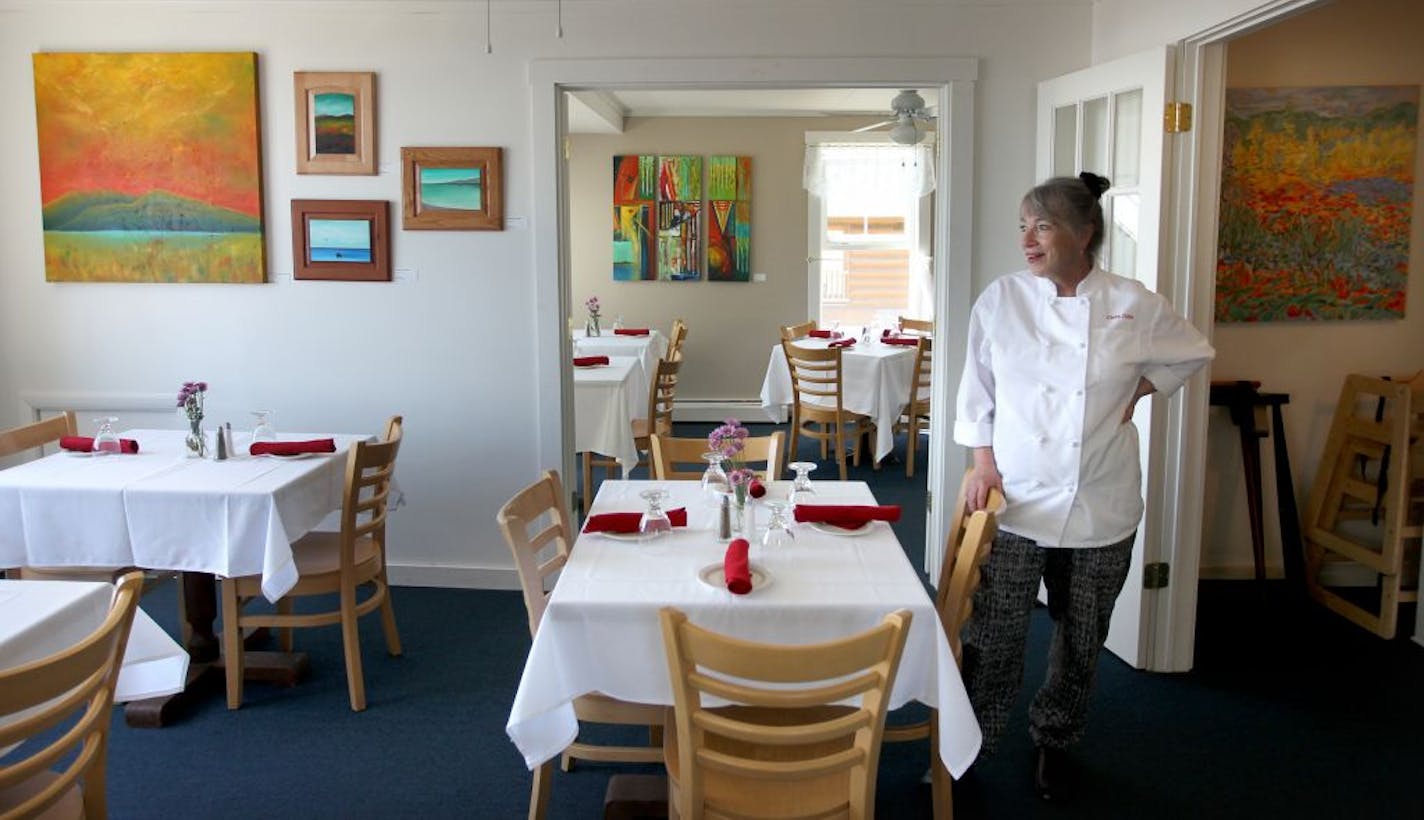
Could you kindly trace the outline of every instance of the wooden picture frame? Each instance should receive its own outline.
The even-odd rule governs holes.
[[[296,166],[298,174],[373,175],[377,173],[375,142],[375,74],[371,72],[294,72],[294,94],[296,109]]]
[[[291,200],[294,268],[294,278],[300,280],[368,281],[391,281],[389,213],[389,202],[382,200]]]
[[[503,230],[502,149],[498,147],[402,147],[403,228],[409,230]]]

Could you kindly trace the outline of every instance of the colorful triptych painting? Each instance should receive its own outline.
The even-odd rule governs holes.
[[[1404,317],[1413,195],[1419,86],[1361,86],[1357,87],[1244,88],[1227,89],[1215,317],[1218,322],[1395,319]]]
[[[701,278],[702,235],[701,231],[702,159],[698,156],[665,156],[658,159],[658,279],[666,281],[693,281]]]
[[[708,229],[707,268],[709,281],[725,281],[746,282],[750,280],[750,203],[751,157],[713,156],[708,159]]]
[[[256,53],[38,53],[33,56],[47,281],[194,282],[259,283],[265,281]]]

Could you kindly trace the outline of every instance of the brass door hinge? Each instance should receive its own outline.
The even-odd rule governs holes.
[[[1192,107],[1190,103],[1180,102],[1167,102],[1164,108],[1164,132],[1169,133],[1179,133],[1191,131],[1192,126]]]
[[[1143,589],[1165,589],[1169,583],[1169,564],[1165,562],[1156,562],[1143,565]]]

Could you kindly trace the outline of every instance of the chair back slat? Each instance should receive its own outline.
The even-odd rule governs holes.
[[[653,434],[651,438],[653,477],[658,480],[699,480],[707,466],[703,456],[708,452],[708,443],[706,438],[682,438]],[[755,470],[755,465],[764,465],[760,473],[770,481],[780,475],[785,444],[784,432],[776,431],[767,436],[747,437],[742,455],[743,460]],[[694,469],[677,469],[677,465],[697,465]]]
[[[990,491],[986,507],[972,514],[967,514],[967,493],[969,470],[962,481],[952,514],[936,589],[936,608],[957,663],[961,660],[962,650],[961,633],[972,612],[972,599],[980,581],[983,566],[989,556],[997,529],[997,513],[1005,503],[1002,493],[996,489]]]
[[[396,415],[388,422],[385,440],[377,442],[358,441],[353,443],[348,453],[341,521],[341,569],[344,574],[353,572],[356,560],[356,544],[363,538],[373,538],[384,553],[385,541],[385,525],[390,507],[390,493],[395,463],[402,437],[402,418]]]
[[[547,604],[548,594],[546,580],[567,562],[573,542],[573,531],[565,502],[564,489],[558,473],[547,469],[538,480],[516,493],[497,513],[496,518],[515,561],[522,589],[531,636],[536,632]],[[555,548],[552,557],[541,561],[540,556],[551,544]]]
[[[817,329],[817,322],[814,320],[807,320],[807,321],[791,325],[783,326],[780,329],[781,339],[787,341],[793,341],[807,337],[811,331]]]
[[[63,437],[77,434],[76,417],[74,411],[66,411],[60,415],[29,424],[0,431],[0,459],[30,450],[40,448],[47,444],[56,443]]]

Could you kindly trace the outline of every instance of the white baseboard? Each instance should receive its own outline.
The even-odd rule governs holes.
[[[720,422],[731,416],[745,422],[756,422],[785,423],[787,419],[787,412],[785,407],[764,408],[758,400],[737,400],[733,399],[719,400],[698,399],[698,400],[676,400],[674,407],[674,422]]]
[[[387,564],[389,582],[395,586],[405,586],[497,590],[517,590],[521,588],[516,570],[511,568],[426,565],[407,565]]]

